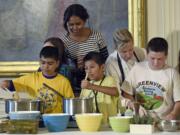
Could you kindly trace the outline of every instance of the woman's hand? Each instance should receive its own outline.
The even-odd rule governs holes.
[[[174,107],[171,112],[167,115],[165,117],[166,120],[176,120],[180,115],[179,111],[180,113],[180,101],[176,101],[174,105]]]
[[[174,113],[168,113],[170,114],[166,115],[167,116],[163,119],[168,120],[176,120],[176,115],[172,114]]]

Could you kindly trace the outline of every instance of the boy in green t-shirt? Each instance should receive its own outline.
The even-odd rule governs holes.
[[[82,79],[81,86],[82,90],[81,93],[81,97],[94,97],[94,112],[101,113],[103,113],[103,122],[104,124],[107,123],[108,119],[109,116],[113,116],[117,114],[117,107],[119,95],[116,84],[115,80],[112,77],[104,75],[104,62],[105,62],[99,52],[89,52],[84,58],[85,69],[86,75],[86,77],[83,81]]]

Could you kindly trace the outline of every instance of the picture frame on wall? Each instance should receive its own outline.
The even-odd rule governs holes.
[[[0,3],[0,11],[0,21],[1,25],[0,38],[0,77],[17,76],[36,71],[39,67],[39,63],[38,61],[39,57],[39,53],[43,45],[44,40],[49,37],[55,36],[59,37],[64,32],[63,23],[63,15],[65,10],[70,4],[77,3],[82,4],[87,10],[90,16],[90,17],[87,23],[87,26],[100,31],[103,35],[108,47],[108,51],[111,53],[114,48],[112,39],[112,35],[113,31],[117,28],[129,28],[128,19],[133,17],[128,11],[128,7],[131,7],[130,2],[125,0],[112,0],[110,4],[108,0],[70,0],[22,0],[1,0]]]

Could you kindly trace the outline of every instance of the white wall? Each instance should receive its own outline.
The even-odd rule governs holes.
[[[169,49],[168,64],[175,66],[177,65],[178,52],[180,48],[180,0],[147,0],[147,36],[148,40],[152,38],[153,37],[158,36],[163,37],[167,39],[169,44]]]

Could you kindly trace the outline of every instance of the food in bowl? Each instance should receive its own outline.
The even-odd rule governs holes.
[[[0,133],[6,132],[6,131],[8,127],[8,119],[5,119],[1,118],[0,121]]]
[[[66,113],[54,113],[52,114],[44,114],[42,115],[43,117],[44,124],[47,128],[49,132],[57,132],[64,131],[67,127],[69,121],[70,115]]]
[[[37,120],[19,120],[15,119],[17,120],[9,120],[8,124],[7,133],[12,134],[37,134],[38,130],[39,121]]]
[[[111,116],[113,117],[109,117],[109,119],[110,125],[113,131],[118,132],[128,132],[129,130],[130,125],[130,121],[132,118],[132,116]]]
[[[101,125],[102,117],[103,119],[103,114],[101,113],[84,113],[80,114],[76,114],[75,117],[77,124],[80,130],[80,131],[87,132],[93,132],[98,131]]]
[[[16,112],[9,112],[9,116],[11,120],[39,120],[40,116],[40,111],[18,111]]]

